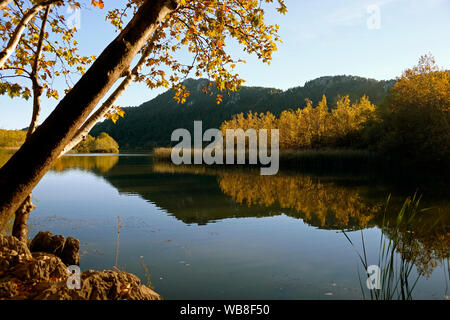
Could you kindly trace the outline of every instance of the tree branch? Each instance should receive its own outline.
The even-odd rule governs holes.
[[[0,10],[2,10],[13,0],[0,0]]]
[[[132,71],[128,73],[126,77],[116,89],[95,113],[91,115],[77,132],[70,142],[63,150],[60,156],[61,156],[73,149],[77,144],[84,140],[90,131],[95,125],[98,122],[110,111],[112,107],[115,102],[123,93],[133,81],[134,81],[144,65],[148,57],[152,52],[155,46],[155,44],[159,36],[161,29],[154,33],[148,45],[144,50],[138,62],[135,66]]]
[[[47,0],[35,5],[35,6],[28,10],[19,23],[13,33],[6,47],[0,53],[0,69],[2,69],[4,65],[8,58],[9,58],[16,48],[24,31],[26,26],[30,21],[39,11],[55,2],[62,1],[60,0]]]
[[[27,139],[29,138],[36,128],[38,123],[41,107],[40,98],[42,94],[42,87],[39,83],[38,75],[39,67],[39,62],[42,51],[43,43],[45,36],[45,29],[51,7],[51,5],[48,5],[42,19],[42,23],[37,47],[32,71],[31,76],[33,91],[33,111],[31,121],[27,133]]]

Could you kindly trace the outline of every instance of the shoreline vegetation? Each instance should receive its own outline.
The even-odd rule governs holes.
[[[439,69],[431,55],[426,55],[421,57],[417,65],[405,71],[386,92],[383,97],[375,99],[371,91],[367,90],[355,96],[348,87],[344,90],[329,92],[322,83],[314,93],[308,92],[310,98],[304,99],[305,95],[298,96],[298,100],[281,103],[279,107],[272,107],[270,99],[263,100],[256,108],[254,98],[244,100],[242,95],[251,89],[245,87],[242,93],[225,103],[227,107],[206,112],[206,103],[197,93],[186,108],[176,107],[177,112],[188,112],[180,121],[179,116],[168,116],[175,123],[163,124],[160,115],[154,115],[159,123],[149,127],[150,122],[138,122],[131,126],[125,119],[119,120],[116,126],[104,122],[96,127],[95,132],[103,130],[109,133],[126,148],[140,147],[154,150],[155,159],[162,161],[170,159],[170,154],[165,147],[171,147],[177,142],[170,142],[170,130],[174,125],[192,132],[194,121],[202,121],[204,128],[220,128],[222,136],[226,137],[226,130],[279,129],[280,165],[293,168],[318,167],[342,169],[387,171],[387,174],[400,172],[404,175],[438,176],[448,179],[450,170],[450,99],[449,90],[450,70]],[[131,118],[138,114],[141,119],[149,116],[161,105],[167,105],[169,91],[145,105],[135,108],[129,108]],[[247,105],[246,109],[232,109],[237,102],[241,105]],[[138,137],[128,136],[133,131]],[[321,100],[317,95],[321,91]],[[199,81],[189,80],[195,84]]]
[[[113,138],[106,133],[102,132],[96,137],[89,135],[72,150],[68,154],[98,153],[108,153],[115,154],[119,153],[119,146]],[[8,160],[21,146],[25,141],[27,132],[24,130],[10,130],[0,129],[0,167],[4,165]]]
[[[311,168],[322,168],[326,165],[328,169],[344,169],[346,168],[355,170],[360,169],[367,169],[380,164],[380,156],[372,152],[364,150],[340,149],[309,149],[305,150],[287,149],[280,149],[279,154],[280,164],[287,169],[292,168],[304,169]],[[155,148],[153,151],[153,157],[156,162],[171,162],[171,158],[172,148],[166,148]],[[195,152],[203,153],[203,150],[193,150],[191,151],[192,157]],[[248,162],[248,149],[245,153],[246,164]],[[219,163],[217,166],[222,166]],[[224,155],[226,152],[224,149]]]
[[[369,150],[347,149],[328,149],[307,149],[303,150],[295,149],[281,149],[279,152],[279,163],[281,171],[300,170],[303,172],[320,173],[337,173],[342,174],[349,173],[370,175],[377,176],[387,176],[393,178],[411,178],[432,180],[437,177],[442,180],[449,179],[448,175],[440,170],[433,170],[433,168],[425,168],[420,170],[416,170],[411,174],[412,169],[407,163],[405,164],[401,159],[388,157]],[[163,164],[166,163],[176,167],[172,164],[171,157],[172,148],[155,148],[152,153],[154,162]],[[260,167],[260,165],[252,165],[248,164],[248,149],[245,156],[246,164],[241,165],[237,164],[233,165],[217,164],[208,167],[214,167],[218,168],[225,167]],[[191,167],[196,168],[201,171],[198,167],[204,167],[207,165],[190,165],[188,164],[179,166],[184,168]],[[193,160],[193,154],[197,151],[192,150],[191,157]],[[204,152],[200,150],[196,152]]]
[[[376,107],[365,94],[359,99],[351,99],[349,95],[338,96],[335,106],[330,105],[325,94],[315,106],[311,99],[306,99],[306,107],[285,110],[278,114],[270,111],[239,113],[222,122],[220,128],[225,142],[227,130],[253,130],[257,131],[275,129],[279,129],[280,166],[288,168],[337,170],[372,171],[403,176],[437,177],[448,180],[450,169],[450,99],[449,90],[450,70],[439,70],[432,56],[425,56],[421,58],[417,66],[405,71],[390,90],[381,104]],[[170,152],[164,148],[154,149],[155,159],[162,161],[170,160]]]

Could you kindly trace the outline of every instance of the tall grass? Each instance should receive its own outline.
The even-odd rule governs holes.
[[[420,277],[420,273],[413,277],[414,257],[414,252],[405,245],[411,239],[405,239],[405,237],[413,237],[413,231],[402,233],[403,237],[400,237],[400,227],[404,230],[411,230],[408,228],[417,215],[429,209],[419,209],[419,205],[421,198],[416,194],[411,198],[407,198],[393,223],[389,223],[386,217],[389,204],[390,195],[386,203],[380,237],[378,259],[378,265],[381,271],[380,278],[381,289],[369,290],[371,300],[412,300],[414,289]],[[361,229],[362,255],[356,248],[354,243],[343,230],[345,236],[350,243],[356,250],[364,270],[368,270],[369,265],[367,256],[368,256],[364,239],[363,231]],[[366,299],[365,281],[361,280],[361,275],[358,270],[359,280],[363,298]],[[385,236],[389,230],[390,237]]]

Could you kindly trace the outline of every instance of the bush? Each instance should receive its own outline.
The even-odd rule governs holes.
[[[73,150],[73,152],[78,153],[119,153],[119,146],[115,140],[110,136],[106,133],[102,132],[96,139],[90,135],[87,136],[84,141],[80,142]]]

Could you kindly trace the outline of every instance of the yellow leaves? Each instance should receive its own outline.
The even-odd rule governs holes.
[[[137,81],[144,81],[149,88],[165,87],[174,88],[176,93],[174,99],[179,103],[184,103],[189,94],[186,90],[178,87],[180,81],[192,74],[210,79],[219,90],[237,91],[243,81],[235,71],[237,64],[245,61],[232,58],[226,51],[227,40],[231,38],[242,45],[243,52],[254,54],[265,63],[270,63],[273,54],[276,50],[276,43],[280,42],[277,25],[270,25],[265,22],[264,3],[275,2],[266,0],[207,0],[203,1],[193,0],[179,0],[182,7],[167,18],[154,43],[154,49],[145,66],[146,70],[137,77]],[[46,39],[57,39],[51,45],[44,43],[45,54],[53,59],[57,56],[57,64],[47,64],[52,76],[68,76],[70,72],[77,71],[83,74],[86,69],[85,65],[95,60],[96,56],[86,57],[79,56],[71,47],[80,45],[74,38],[74,30],[68,30],[64,25],[64,16],[48,20],[52,30]],[[112,8],[107,14],[107,20],[120,31],[128,13],[135,11],[142,2],[139,0],[131,0],[126,2],[123,8]],[[92,6],[104,9],[104,0],[91,0]],[[24,52],[21,61],[22,65],[31,60],[33,54]],[[283,0],[278,0],[278,12],[285,14],[286,8]],[[184,59],[184,53],[191,55],[193,60]],[[49,81],[49,74],[45,71],[45,81]],[[61,59],[68,68],[59,66]],[[17,24],[20,19],[16,22],[6,21],[11,25]],[[44,68],[47,58],[39,65]],[[220,103],[223,98],[218,96],[216,101]],[[9,24],[4,24],[1,28],[7,28]],[[78,1],[72,4],[78,6]],[[36,42],[35,35],[32,41]]]
[[[125,115],[125,113],[123,109],[122,109],[118,106],[112,106],[111,110],[105,115],[106,120],[110,120],[115,124],[119,119],[124,117]]]
[[[219,176],[219,185],[222,191],[233,198],[237,203],[270,207],[276,205],[286,209],[292,209],[301,214],[303,219],[307,222],[322,226],[329,224],[337,225],[342,228],[358,226],[363,227],[374,218],[381,208],[380,204],[369,204],[364,201],[357,189],[350,187],[344,187],[328,182],[322,182],[315,178],[300,176],[277,175],[269,178],[249,173],[224,171]]]
[[[46,96],[49,98],[53,98],[57,100],[59,99],[59,96],[58,91],[50,88],[47,88]]]
[[[173,99],[178,103],[180,104],[184,104],[186,101],[187,97],[191,96],[190,95],[190,93],[187,89],[186,91],[186,86],[182,85],[183,84],[178,84],[172,89],[175,90],[175,95]]]
[[[234,116],[232,120],[224,122],[220,128],[224,133],[226,129],[234,129],[241,128],[245,129],[252,128],[257,130],[279,128],[280,138],[280,146],[282,149],[297,148],[313,148],[319,146],[323,147],[342,139],[356,131],[361,129],[364,123],[375,115],[375,108],[366,96],[362,97],[360,101],[352,105],[348,96],[340,97],[337,102],[338,106],[331,113],[328,109],[325,95],[322,100],[315,108],[311,99],[306,99],[306,106],[302,109],[283,111],[278,118],[269,112],[265,114],[258,114],[250,112],[245,116],[242,113]]]
[[[288,10],[287,11],[287,6],[285,4],[284,0],[278,0],[278,2],[280,6],[276,9],[279,13],[284,15],[286,14]]]
[[[396,83],[390,92],[390,104],[393,109],[400,110],[414,109],[418,111],[421,107],[434,108],[438,110],[450,105],[450,71],[446,70],[440,71],[435,62],[434,57],[430,55],[426,55],[421,57],[418,65],[410,69],[405,70],[401,78]]]
[[[242,81],[238,74],[232,72],[237,63],[244,63],[244,61],[232,59],[225,50],[227,38],[233,38],[243,46],[243,51],[250,54],[254,53],[265,63],[269,63],[272,58],[272,53],[277,50],[276,43],[280,41],[277,25],[267,25],[264,20],[265,13],[262,5],[255,0],[229,0],[197,1],[181,0],[182,8],[173,14],[170,19],[165,22],[167,27],[158,38],[154,53],[147,63],[151,70],[144,76],[140,77],[139,81],[145,81],[150,89],[167,84],[174,88],[179,84],[170,79],[184,79],[191,72],[198,76],[204,76],[214,82],[219,90],[227,90],[236,91]],[[168,84],[165,79],[155,79],[158,75],[151,67],[164,64],[174,77],[169,77]],[[179,62],[177,53],[182,50],[192,55],[192,63]],[[184,94],[179,93],[174,99],[180,103],[184,102]],[[118,12],[114,12],[113,18],[118,20]],[[173,53],[176,58],[168,57],[168,52]],[[164,40],[166,36],[171,38]]]

